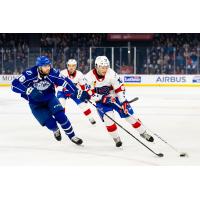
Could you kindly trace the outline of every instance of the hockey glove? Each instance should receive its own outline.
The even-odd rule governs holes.
[[[122,108],[124,113],[127,114],[128,114],[128,109],[129,103],[126,101],[125,100],[122,104]]]
[[[84,102],[90,99],[91,97],[88,93],[88,92],[81,90],[76,91],[79,92],[77,94],[77,98]]]
[[[36,89],[37,88],[30,87],[28,89],[27,87],[26,94],[26,95],[30,97],[32,99],[36,101],[42,101],[44,97],[43,93],[41,93],[43,92]]]
[[[111,97],[107,95],[103,95],[101,101],[103,104],[108,104],[113,103],[117,100],[113,97]]]

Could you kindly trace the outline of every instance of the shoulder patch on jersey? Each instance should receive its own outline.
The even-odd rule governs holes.
[[[26,78],[24,77],[26,76],[22,75],[19,77],[19,81],[22,82],[24,82]]]
[[[32,71],[29,70],[27,71],[26,72],[27,75],[32,75]]]

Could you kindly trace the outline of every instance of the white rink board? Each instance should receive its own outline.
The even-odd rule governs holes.
[[[125,84],[127,86],[184,86],[189,87],[187,86],[194,87],[200,87],[200,75],[140,75],[128,74],[126,75],[120,75],[120,76],[122,80]],[[15,78],[19,76],[20,75],[0,75],[0,86],[10,86],[11,83],[14,79]]]
[[[111,138],[107,133],[95,110],[91,107],[94,110],[97,121],[97,126],[92,126],[82,114],[78,108],[73,102],[69,101],[67,109],[68,116],[72,123],[76,132],[84,141],[84,146],[80,147],[71,143],[64,134],[62,142],[57,142],[51,133],[45,128],[41,127],[31,114],[27,102],[11,91],[9,87],[2,87],[0,90],[0,119],[1,123],[0,130],[0,166],[5,165],[32,165],[30,166],[41,165],[59,166],[66,165],[98,165],[103,166],[112,165],[116,166],[141,165],[200,165],[200,129],[199,125],[200,113],[200,93],[198,88],[148,87],[127,88],[127,93],[128,99],[138,96],[140,99],[133,104],[135,112],[146,125],[168,141],[169,143],[183,151],[188,152],[190,158],[179,158],[176,153],[158,140],[156,140],[156,144],[147,144],[156,151],[165,153],[165,158],[160,158],[156,157],[136,141],[119,128],[118,130],[123,142],[123,149],[117,149],[114,144]],[[136,134],[132,128],[122,120],[116,117],[117,121],[134,134]]]
[[[0,75],[0,86],[4,86],[5,84],[5,86],[10,85],[10,84],[13,80],[19,76],[20,75],[8,75],[4,74],[6,75]]]
[[[189,86],[193,87],[200,86],[200,76],[198,75],[166,75],[168,74],[162,75],[138,75],[129,74],[125,75],[120,75],[121,78],[124,83],[129,86]]]

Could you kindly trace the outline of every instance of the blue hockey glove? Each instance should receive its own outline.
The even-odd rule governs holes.
[[[77,93],[77,98],[84,102],[90,99],[91,97],[88,93],[88,92],[82,90],[78,90]]]
[[[111,97],[107,95],[103,95],[101,101],[103,104],[108,104],[116,102],[116,99],[113,97]]]
[[[26,95],[30,97],[32,99],[36,101],[42,101],[44,97],[43,93],[41,93],[43,92],[36,89],[37,88],[30,87],[28,89],[27,87],[26,94]]]

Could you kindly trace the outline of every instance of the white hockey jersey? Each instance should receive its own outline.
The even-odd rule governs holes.
[[[114,97],[118,97],[120,102],[122,103],[123,102],[126,100],[125,95],[125,89],[122,81],[116,72],[115,72],[110,68],[108,68],[108,69],[105,76],[99,79],[96,69],[94,69],[89,72],[85,75],[85,79],[87,83],[89,86],[90,91],[92,91],[92,99],[95,101],[100,101],[103,95],[108,95]]]
[[[84,81],[84,76],[82,72],[78,70],[77,69],[73,75],[70,75],[67,69],[65,69],[60,72],[63,76],[68,77],[80,90],[81,86],[83,86],[85,82]]]
[[[73,75],[70,75],[67,69],[63,69],[65,70],[60,71],[60,73],[62,76],[67,77],[75,84],[78,89],[85,90],[85,85],[84,76],[82,72],[78,70],[77,69]],[[61,91],[63,91],[64,88],[62,86],[58,86],[57,88],[56,86],[56,92]]]

